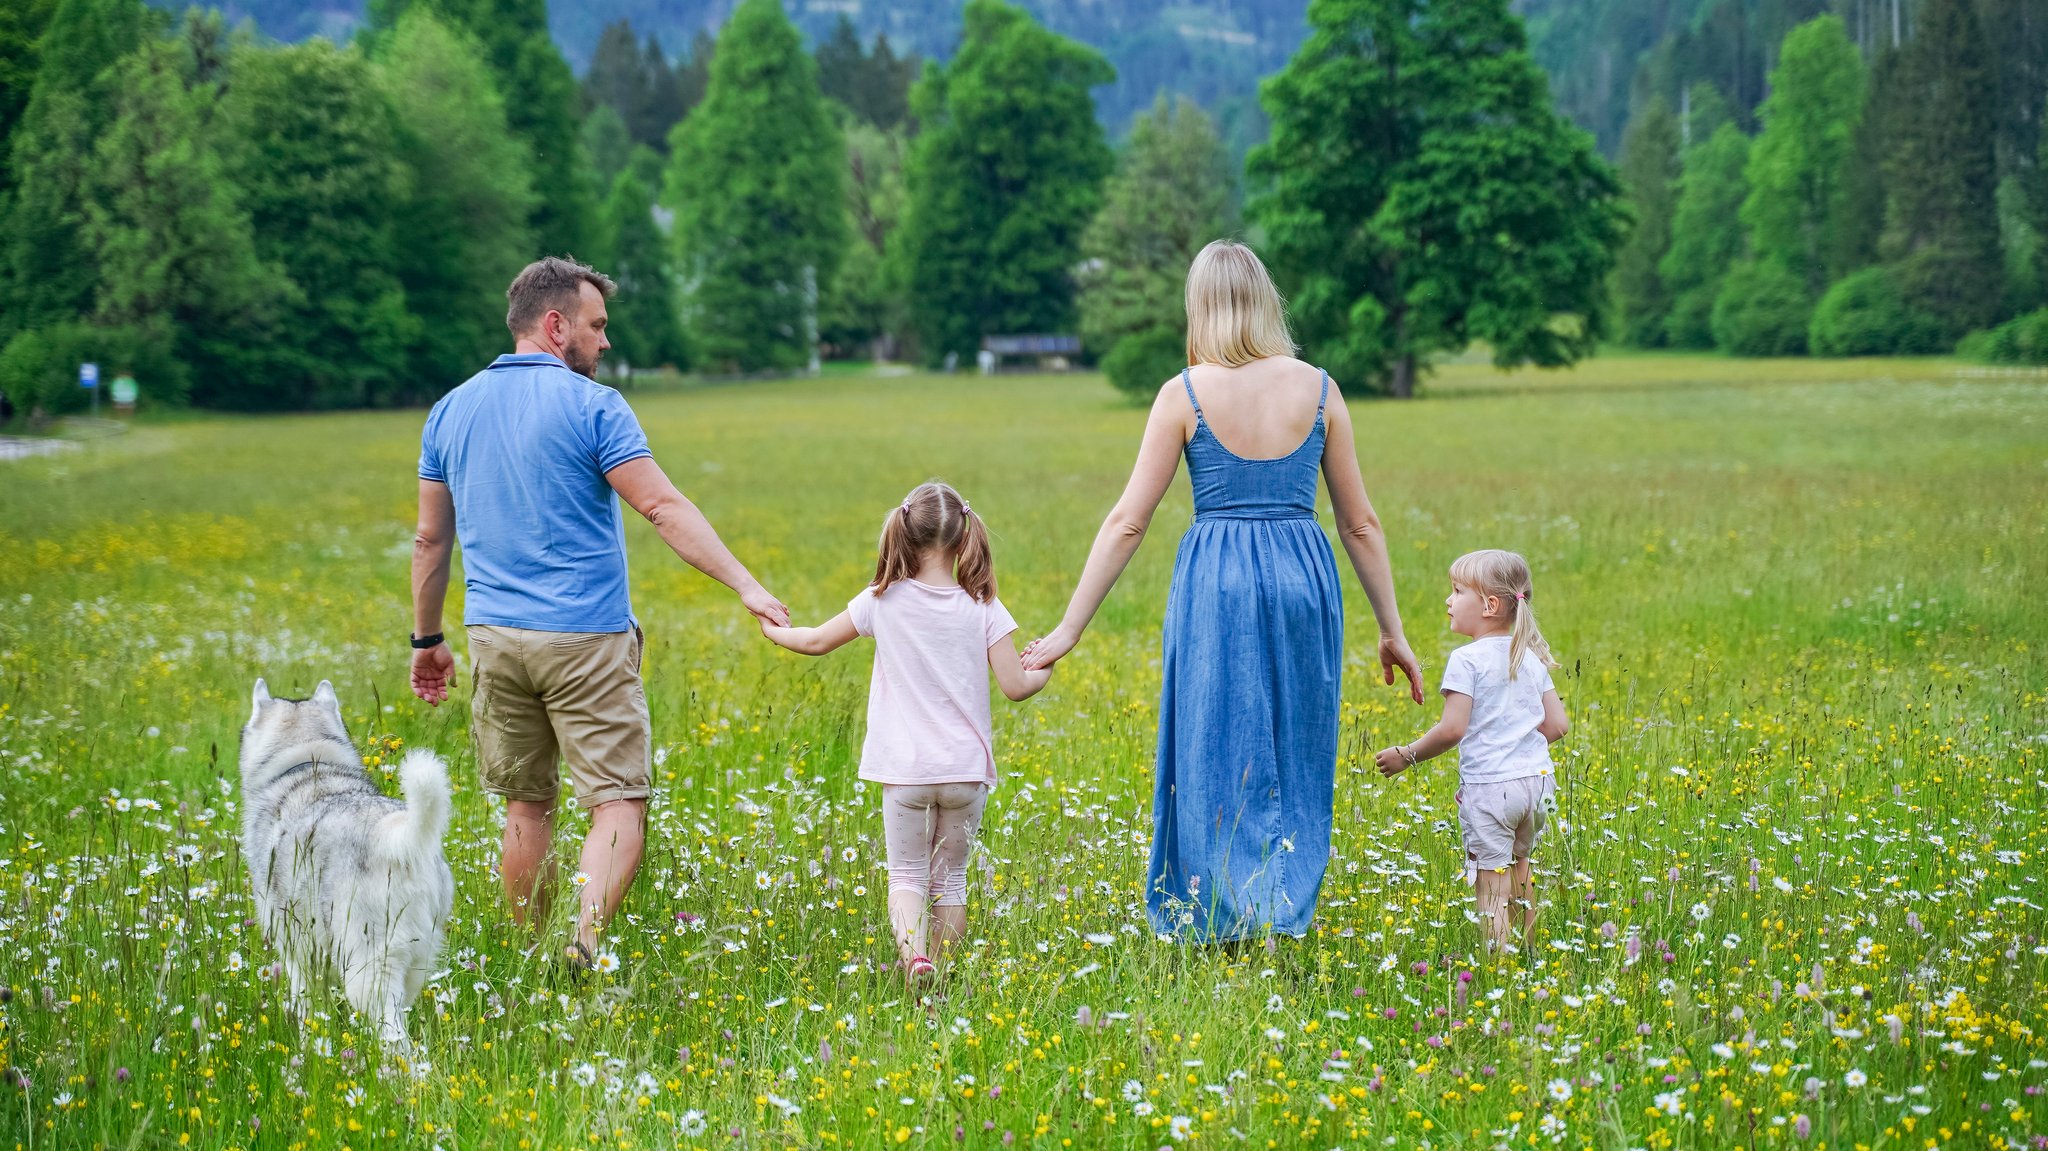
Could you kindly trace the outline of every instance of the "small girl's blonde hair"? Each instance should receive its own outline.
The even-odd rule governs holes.
[[[1538,626],[1532,601],[1533,591],[1529,567],[1521,554],[1498,549],[1486,549],[1468,553],[1455,560],[1450,567],[1450,577],[1457,584],[1473,590],[1483,597],[1498,597],[1512,614],[1511,642],[1508,667],[1509,679],[1515,679],[1524,654],[1533,651],[1546,668],[1560,667]]]
[[[936,547],[955,556],[955,575],[963,589],[978,602],[988,603],[996,594],[990,545],[985,525],[959,493],[942,481],[932,480],[919,485],[886,517],[879,540],[877,565],[873,585],[877,596],[897,581],[911,578],[920,568],[922,554]]]
[[[1235,367],[1264,357],[1295,354],[1296,346],[1287,327],[1282,300],[1261,260],[1246,246],[1230,240],[1217,240],[1202,248],[1191,264],[1186,279],[1184,300],[1187,319],[1186,357],[1190,366],[1207,363]]]

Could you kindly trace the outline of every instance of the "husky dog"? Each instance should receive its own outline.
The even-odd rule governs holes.
[[[244,808],[243,847],[263,931],[281,955],[289,980],[292,1008],[303,1018],[308,1008],[307,985],[330,963],[352,1005],[366,1018],[377,1021],[383,1043],[401,1054],[412,1050],[403,1019],[437,962],[452,904],[453,877],[440,849],[451,811],[450,789],[444,763],[430,751],[415,748],[401,763],[404,804],[382,795],[362,766],[362,757],[350,739],[334,689],[323,679],[309,700],[273,698],[261,678],[254,685],[252,715],[242,732],[240,762]]]

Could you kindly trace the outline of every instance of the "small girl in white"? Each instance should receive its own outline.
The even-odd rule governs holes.
[[[884,828],[890,875],[888,909],[906,978],[914,992],[937,980],[933,959],[965,935],[966,858],[996,778],[988,687],[990,670],[1010,701],[1024,701],[1047,685],[1052,669],[1028,672],[1022,668],[1013,635],[1018,626],[997,597],[986,526],[952,487],[933,480],[914,489],[884,520],[873,584],[854,598],[843,612],[817,628],[762,626],[765,636],[791,651],[820,656],[864,635],[877,641],[859,778],[882,784]]]
[[[1570,724],[1548,670],[1558,666],[1536,623],[1528,565],[1520,554],[1495,549],[1464,554],[1451,565],[1452,591],[1446,602],[1452,630],[1475,640],[1450,655],[1440,689],[1445,701],[1442,719],[1414,743],[1384,749],[1375,757],[1381,774],[1388,778],[1457,746],[1460,752],[1459,816],[1466,853],[1466,867],[1490,950],[1508,949],[1510,899],[1524,945],[1536,920],[1530,856],[1543,832],[1547,814],[1555,808],[1554,770],[1547,746],[1565,736]]]

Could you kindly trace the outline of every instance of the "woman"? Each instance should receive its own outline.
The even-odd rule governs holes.
[[[1272,933],[1303,935],[1310,925],[1329,854],[1342,661],[1342,601],[1332,550],[1316,519],[1317,472],[1326,477],[1341,538],[1379,624],[1379,657],[1387,684],[1399,667],[1417,704],[1422,700],[1420,671],[1402,631],[1385,543],[1359,473],[1348,412],[1325,373],[1295,358],[1277,292],[1260,260],[1244,245],[1217,240],[1192,261],[1185,288],[1188,369],[1163,386],[1152,408],[1132,477],[1099,532],[1061,624],[1024,653],[1027,669],[1047,667],[1071,651],[1138,546],[1185,452],[1197,513],[1178,550],[1165,620],[1153,845],[1145,900],[1155,931],[1205,941],[1230,941]]]

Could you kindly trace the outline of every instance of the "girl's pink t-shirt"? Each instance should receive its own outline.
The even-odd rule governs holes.
[[[936,586],[905,578],[878,595],[871,586],[849,602],[848,613],[859,634],[876,640],[866,734],[859,771],[861,779],[891,784],[985,783],[992,787],[996,781],[989,694],[988,649],[1018,627],[1001,601],[978,602],[960,586]]]

